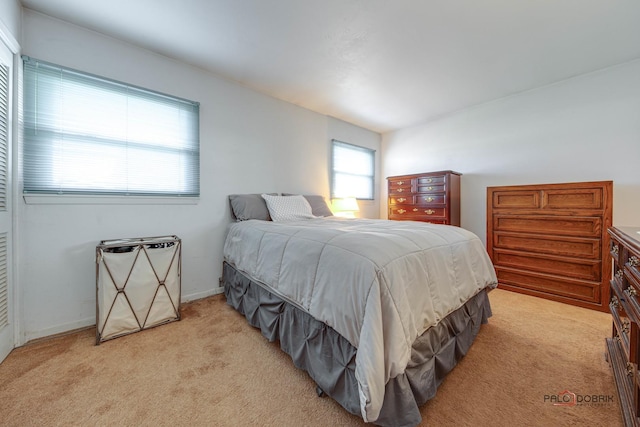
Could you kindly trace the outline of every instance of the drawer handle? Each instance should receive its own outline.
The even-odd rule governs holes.
[[[430,177],[428,180],[427,178],[425,182],[427,183],[431,183],[432,181],[432,180]]]
[[[398,198],[397,201],[401,203],[402,203],[408,199],[404,198]]]
[[[401,192],[405,191],[401,188],[400,188],[395,191],[399,192]]]
[[[623,274],[623,270],[620,270],[616,271],[616,272],[614,276],[618,279],[622,279]]]
[[[613,244],[612,245],[611,253],[615,256],[617,256],[619,251],[619,249],[617,245]]]
[[[625,319],[622,323],[622,332],[626,335],[628,335],[629,334],[630,322],[628,319]]]
[[[403,209],[399,209],[397,212],[400,214],[403,214],[407,211]]]
[[[435,213],[435,211],[431,209],[427,209],[429,210],[425,210],[424,212],[429,215],[431,215]]]
[[[619,301],[617,297],[617,296],[614,295],[611,299],[610,305],[614,310],[619,308]]]
[[[413,212],[417,212],[418,210],[418,208],[414,208],[413,211]]]
[[[625,290],[624,292],[631,297],[633,297],[637,296],[637,292],[635,288],[631,287],[630,287],[626,289]]]
[[[434,201],[434,198],[432,197],[425,197],[424,200],[428,202],[430,202]]]
[[[428,191],[433,190],[433,187],[430,186],[426,188]]]
[[[632,363],[628,362],[626,366],[626,371],[628,376],[632,376],[634,371],[634,367]]]
[[[640,260],[635,256],[632,256],[627,263],[628,266],[631,267],[635,267],[639,265],[640,264]]]

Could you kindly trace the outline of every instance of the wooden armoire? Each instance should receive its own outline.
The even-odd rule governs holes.
[[[500,288],[545,298],[601,311],[608,311],[610,291],[611,263],[608,257],[609,237],[607,230],[612,224],[612,207],[613,185],[612,181],[487,187],[487,249],[496,269]]]

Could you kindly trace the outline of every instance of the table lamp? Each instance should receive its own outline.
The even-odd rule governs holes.
[[[355,218],[355,212],[358,212],[359,210],[358,204],[356,198],[352,197],[345,198],[332,199],[332,209],[331,209],[335,216],[347,218]]]

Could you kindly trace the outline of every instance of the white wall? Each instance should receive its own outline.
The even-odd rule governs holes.
[[[0,3],[0,21],[15,40],[20,42],[21,38],[20,34],[21,32],[21,17],[22,9],[18,1],[19,0],[2,0]]]
[[[608,180],[614,181],[614,225],[640,225],[640,60],[631,62],[474,107],[422,125],[383,135],[383,175],[388,176],[451,169],[462,173],[461,225],[477,234],[484,240],[486,236],[486,190],[488,186]],[[386,219],[386,209],[382,203],[380,216]],[[386,199],[386,187],[382,187],[382,200]]]
[[[296,192],[329,195],[329,148],[332,137],[380,150],[380,135],[258,93],[198,69],[116,40],[25,9],[23,13],[23,53],[32,57],[200,102],[201,148],[201,196],[198,205],[156,206],[130,205],[35,205],[22,202],[17,206],[19,237],[18,245],[19,285],[23,301],[22,337],[24,341],[95,323],[95,246],[102,239],[176,234],[183,239],[183,301],[209,295],[217,287],[222,265],[222,245],[230,218],[227,195],[235,193]],[[377,201],[365,215],[378,216],[380,207]]]

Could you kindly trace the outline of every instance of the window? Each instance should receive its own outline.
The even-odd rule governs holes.
[[[336,140],[332,140],[332,174],[331,197],[336,198],[354,197],[359,199],[374,200],[374,195],[375,151],[370,149],[361,147]]]
[[[24,56],[24,148],[23,153],[24,195],[34,194],[197,197],[199,193],[199,103],[177,98],[36,60]]]

